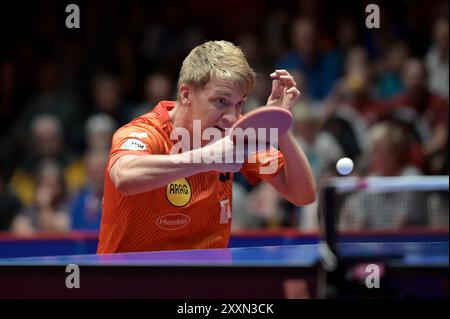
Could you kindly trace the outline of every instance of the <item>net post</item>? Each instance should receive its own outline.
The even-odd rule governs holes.
[[[335,186],[329,184],[325,186],[320,195],[319,219],[321,240],[325,243],[334,255],[336,255],[336,244],[337,240],[336,221],[337,218],[336,213],[336,209]]]

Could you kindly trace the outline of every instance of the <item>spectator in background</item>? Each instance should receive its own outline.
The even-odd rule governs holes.
[[[448,146],[448,100],[441,97],[430,92],[427,87],[427,76],[424,64],[419,59],[411,58],[404,63],[403,70],[403,83],[405,91],[388,101],[390,106],[389,111],[391,115],[395,115],[403,117],[405,121],[410,123],[419,122],[422,126],[418,127],[421,139],[422,147],[420,151],[422,155],[430,162],[444,156],[443,152]],[[434,165],[429,164],[430,168]],[[436,167],[435,170],[441,170]]]
[[[426,67],[429,74],[428,81],[428,89],[434,94],[439,95],[448,99],[449,95],[449,25],[448,18],[440,18],[435,23],[433,27],[433,39],[434,41],[431,47],[426,54],[425,61]]]
[[[248,33],[238,36],[238,45],[244,53],[247,59],[254,69],[257,74],[267,74],[272,72],[272,68],[266,66],[271,65],[271,62],[267,62],[264,55],[261,51],[261,47],[259,47],[258,38],[253,34]],[[270,90],[272,83],[270,78],[266,77],[258,77],[254,88],[243,107],[243,113],[246,113],[256,108],[265,104],[266,100],[266,92]],[[302,96],[304,96],[304,92],[302,92]],[[299,82],[295,79],[298,84]]]
[[[317,152],[317,142],[318,124],[317,119],[314,114],[312,110],[310,105],[303,102],[299,102],[298,104],[294,106],[292,111],[294,119],[295,137],[299,145],[300,145],[308,159],[314,176],[317,179],[320,167],[320,159]]]
[[[172,85],[170,79],[165,75],[161,73],[155,73],[148,76],[145,81],[144,88],[145,100],[147,104],[154,105],[158,103],[158,101],[170,99],[174,93]],[[150,111],[147,108],[146,112]]]
[[[319,128],[331,134],[338,142],[343,151],[343,155],[351,158],[355,161],[363,153],[366,145],[364,138],[366,129],[369,125],[377,120],[382,109],[382,104],[377,101],[373,98],[372,71],[368,59],[366,50],[361,47],[356,47],[351,49],[347,56],[344,76],[337,81],[333,90],[324,102],[324,108],[319,123]]]
[[[36,232],[64,232],[69,230],[69,219],[67,205],[67,194],[62,167],[56,161],[50,160],[45,160],[40,163],[37,171],[36,182],[36,198],[33,205],[24,208],[20,215],[15,218],[12,227],[12,232],[19,235],[30,235]]]
[[[338,113],[343,109],[350,115],[364,121],[365,125],[371,124],[378,120],[380,114],[384,109],[380,103],[373,98],[373,71],[367,55],[367,51],[361,47],[354,47],[349,52],[345,64],[344,74],[342,78],[338,79],[333,90],[327,98],[322,120],[322,125],[327,122],[329,118]]]
[[[129,97],[133,91],[136,85],[135,81],[137,72],[137,62],[134,57],[136,56],[135,47],[130,39],[126,37],[119,37],[116,41],[114,48],[116,54],[115,61],[117,61],[117,65],[119,70],[119,75],[118,80],[120,81],[121,95],[124,97]]]
[[[320,173],[323,169],[330,161],[335,162],[335,159],[341,157],[342,151],[335,139],[326,132],[319,132],[318,127],[318,115],[313,110],[312,106],[306,102],[300,102],[294,106],[292,111],[294,119],[295,135],[297,142],[303,150],[309,161],[316,182],[320,180]],[[296,226],[303,230],[316,230],[317,226],[316,217],[317,219],[317,198],[314,203],[295,208],[296,216]]]
[[[3,167],[0,167],[0,231],[9,231],[11,227],[13,221],[19,213],[22,207],[20,200],[18,198],[8,185],[7,181],[7,177]]]
[[[290,19],[290,13],[288,8],[283,6],[275,6],[267,12],[267,16],[265,16],[265,20],[262,26],[264,45],[258,47],[258,49],[265,48],[265,56],[273,61],[278,59],[286,54],[287,50],[285,41],[284,37],[279,36],[282,34],[286,34],[289,29]]]
[[[0,61],[0,136],[8,134],[15,120],[20,113],[19,112],[23,98],[20,94],[19,89],[19,76],[16,64],[11,60],[7,60]]]
[[[113,118],[120,126],[132,119],[133,113],[133,106],[125,101],[122,97],[120,83],[118,79],[111,74],[105,73],[99,73],[95,75],[92,86],[92,90],[94,107],[94,111],[107,114]]]
[[[245,211],[249,214],[241,217],[241,224],[246,228],[269,228],[292,227],[296,225],[294,210],[293,206],[288,204],[277,192],[270,184],[263,183],[253,188],[249,194],[246,202],[247,203]]]
[[[112,137],[114,133],[118,127],[118,123],[110,116],[106,114],[99,113],[90,116],[87,120],[85,124],[85,137],[87,145],[88,150],[109,150],[111,145]]]
[[[402,75],[402,69],[403,63],[409,58],[409,49],[406,43],[402,42],[395,42],[387,51],[385,55],[380,61],[377,72],[380,76],[377,82],[377,86],[376,91],[378,98],[383,99],[392,97],[398,94],[403,90]]]
[[[258,40],[255,34],[249,33],[244,33],[246,34],[239,35],[237,40],[237,44],[241,49],[244,53],[251,66],[252,64],[255,69],[257,69],[265,66],[262,60],[263,56],[261,56],[260,51],[258,45]]]
[[[148,112],[152,110],[155,105],[160,101],[169,100],[173,98],[174,91],[170,80],[167,76],[161,73],[152,73],[147,76],[144,82],[144,86],[143,90],[144,96],[144,101],[136,109],[133,113],[133,118],[139,116]]]
[[[266,77],[257,77],[257,81],[255,85],[255,89],[251,92],[247,100],[243,106],[243,114],[247,113],[261,106],[266,104],[266,97],[267,91],[270,91],[272,84],[271,78]],[[272,72],[268,68],[263,70],[256,70],[257,74],[266,74]]]
[[[291,42],[294,50],[282,58],[277,64],[277,68],[286,69],[290,71],[297,71],[302,73],[308,82],[308,91],[312,99],[317,100],[323,99],[330,91],[334,82],[339,75],[339,61],[337,57],[324,52],[320,49],[318,40],[319,36],[317,28],[315,24],[311,19],[301,17],[294,21],[291,31]]]
[[[20,113],[20,109],[23,104],[23,100],[25,96],[24,92],[20,90],[19,83],[19,78],[20,78],[17,65],[13,60],[7,59],[3,60],[0,60],[0,153],[2,157],[4,176],[10,176],[17,160],[17,147],[15,139],[11,135],[14,124]]]
[[[38,68],[35,77],[37,91],[26,103],[15,126],[15,134],[22,147],[26,148],[28,137],[26,133],[31,123],[39,114],[46,113],[56,116],[63,127],[64,127],[66,136],[62,137],[67,140],[68,145],[74,148],[78,147],[82,139],[82,122],[83,108],[78,93],[73,87],[65,86],[62,81],[59,67],[53,58],[47,58],[38,64]]]
[[[359,35],[358,30],[358,25],[352,17],[345,14],[343,14],[337,18],[335,28],[336,32],[335,37],[336,47],[333,54],[337,55],[339,62],[340,69],[345,63],[346,58],[349,51],[354,47],[358,45],[358,39]],[[342,72],[341,68],[339,71]]]
[[[323,108],[323,100],[318,100],[312,97],[309,90],[309,84],[308,80],[303,72],[299,70],[292,70],[294,71],[290,72],[299,87],[302,88],[301,95],[302,93],[302,101],[310,105],[310,106],[313,110],[314,114],[318,114],[322,112]]]
[[[417,209],[424,201],[413,192],[371,192],[361,191],[344,197],[338,221],[339,229],[344,230],[381,229],[399,229],[406,226],[422,225],[426,223],[423,208]],[[408,156],[409,152],[408,137],[402,129],[394,123],[388,122],[380,122],[372,126],[369,130],[368,135],[369,151],[367,155],[368,161],[368,176],[402,176],[421,175],[420,170],[410,164]]]
[[[410,146],[408,142],[408,135],[399,127],[393,123],[387,122],[381,122],[374,125],[370,128],[368,133],[369,153],[367,154],[369,159],[369,175],[380,176],[396,176],[417,175],[421,175],[420,170],[409,163]]]
[[[77,230],[98,230],[100,226],[102,198],[103,194],[104,178],[104,172],[106,163],[109,153],[107,149],[95,148],[87,152],[85,159],[85,164],[87,176],[87,183],[75,196],[70,208],[71,224],[71,228]]]
[[[99,113],[90,116],[85,123],[85,137],[87,149],[87,152],[96,151],[109,151],[111,144],[113,134],[118,127],[118,125],[112,117],[103,113]],[[84,159],[77,159],[71,163],[71,165],[66,169],[65,176],[68,184],[69,194],[72,196],[79,192],[81,188],[85,186],[88,180],[89,175],[88,175]]]
[[[32,120],[29,134],[30,134],[25,154],[14,171],[10,182],[12,188],[18,195],[21,201],[26,205],[32,204],[34,200],[34,195],[37,190],[35,176],[37,167],[36,166],[44,160],[49,159],[57,162],[64,168],[68,166],[72,160],[71,152],[66,149],[64,141],[62,124],[57,117],[51,114],[39,114]]]

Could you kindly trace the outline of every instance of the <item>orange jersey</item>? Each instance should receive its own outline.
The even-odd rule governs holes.
[[[227,248],[230,234],[232,211],[232,174],[225,174],[213,171],[202,173],[174,181],[166,186],[132,196],[124,196],[115,187],[110,177],[109,172],[114,163],[122,156],[132,154],[136,155],[169,154],[174,143],[170,138],[170,132],[174,130],[167,111],[175,107],[175,102],[163,101],[156,106],[154,110],[137,118],[117,131],[113,137],[111,152],[105,172],[105,181],[101,223],[99,239],[98,253],[207,248]],[[258,168],[268,163],[259,160],[254,164],[244,164],[241,172],[252,183],[271,178],[280,171],[284,163],[281,152],[275,150],[266,160],[272,156],[278,159],[275,173],[260,175]]]

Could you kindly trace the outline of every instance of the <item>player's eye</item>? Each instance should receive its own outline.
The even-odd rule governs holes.
[[[228,101],[224,98],[217,98],[215,101],[216,105],[219,107],[227,107],[229,105]]]

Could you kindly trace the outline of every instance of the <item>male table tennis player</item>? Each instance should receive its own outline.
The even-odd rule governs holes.
[[[152,111],[137,118],[121,128],[114,134],[110,156],[105,172],[106,177],[104,193],[98,253],[108,253],[165,250],[221,248],[227,247],[230,235],[232,208],[232,173],[240,171],[253,184],[263,180],[271,184],[284,198],[297,205],[305,205],[314,201],[316,188],[309,164],[302,150],[296,143],[290,131],[278,139],[279,150],[272,149],[264,162],[259,160],[255,164],[229,163],[197,163],[181,161],[187,157],[191,159],[209,153],[216,154],[234,151],[235,146],[229,137],[224,134],[222,139],[217,142],[202,141],[201,147],[174,155],[171,149],[176,141],[170,139],[171,130],[182,127],[193,133],[193,120],[201,120],[201,130],[211,127],[222,129],[231,127],[240,115],[242,105],[255,84],[255,74],[249,65],[242,51],[232,43],[224,41],[209,41],[193,49],[183,62],[178,81],[177,101],[161,101]],[[272,91],[266,104],[290,110],[297,101],[300,95],[293,78],[286,70],[278,70],[271,74],[273,80]],[[278,165],[272,174],[260,174],[258,167],[275,161]],[[273,156],[279,160],[266,162]],[[206,146],[211,152],[204,152]]]

